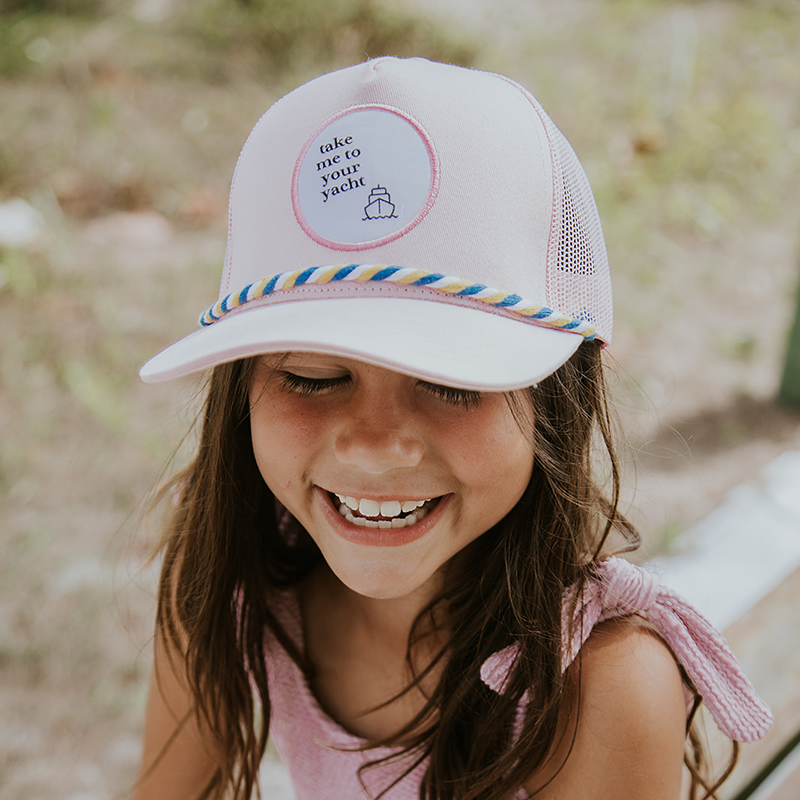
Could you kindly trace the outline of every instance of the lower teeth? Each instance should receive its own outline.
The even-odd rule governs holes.
[[[391,519],[371,519],[359,516],[354,516],[350,508],[345,504],[341,504],[338,509],[341,516],[345,518],[350,523],[360,527],[384,529],[397,529],[411,526],[422,520],[428,514],[428,509],[423,506],[404,517],[395,517]]]

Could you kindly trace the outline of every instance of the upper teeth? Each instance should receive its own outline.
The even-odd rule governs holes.
[[[422,506],[430,500],[421,500],[417,501],[411,500],[402,501],[396,500],[388,500],[380,502],[370,499],[358,499],[354,497],[335,494],[340,502],[353,511],[357,511],[365,517],[375,517],[380,516],[388,518],[396,517],[401,513],[409,513]]]

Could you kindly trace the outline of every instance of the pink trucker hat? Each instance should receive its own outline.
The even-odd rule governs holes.
[[[501,391],[532,385],[559,368],[585,339],[610,340],[612,325],[610,277],[600,222],[588,181],[570,145],[528,91],[503,76],[423,60],[384,57],[312,79],[277,102],[260,118],[243,148],[233,178],[230,197],[228,245],[218,301],[202,314],[200,328],[147,361],[139,374],[146,382],[162,381],[256,354],[289,351],[320,352],[349,357],[441,384],[476,390]]]

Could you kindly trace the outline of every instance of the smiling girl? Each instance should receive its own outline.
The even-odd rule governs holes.
[[[531,94],[505,77],[425,61],[384,58],[323,76],[288,94],[260,119],[243,149],[232,184],[228,248],[219,301],[202,315],[203,327],[147,362],[141,377],[156,382],[212,367],[200,443],[194,462],[174,480],[174,503],[164,536],[154,674],[147,711],[143,767],[135,798],[251,797],[269,735],[283,756],[299,800],[379,798],[390,800],[502,800],[532,796],[549,800],[667,800],[680,797],[684,761],[695,793],[711,797],[693,727],[694,712],[703,701],[722,730],[738,742],[764,736],[772,720],[717,631],[651,574],[609,553],[634,547],[639,539],[618,510],[619,482],[600,353],[611,337],[611,296],[606,254],[592,193],[572,149]]]

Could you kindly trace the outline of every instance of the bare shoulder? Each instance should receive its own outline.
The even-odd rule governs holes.
[[[680,671],[671,651],[659,636],[647,627],[632,620],[613,620],[597,626],[581,650],[581,658],[574,668],[580,672],[581,697],[585,715],[590,717],[593,706],[602,707],[604,715],[613,711],[618,723],[625,723],[625,729],[635,729],[643,725],[650,729],[653,722],[676,715],[681,723],[681,729],[685,730],[685,705]]]
[[[578,661],[571,667],[578,701],[567,719],[562,721],[561,732],[547,767],[531,779],[526,788],[531,792],[550,782],[536,797],[545,800],[569,800],[590,796],[595,800],[651,800],[677,800],[680,794],[686,723],[685,705],[680,671],[669,649],[655,633],[633,620],[608,621],[598,626],[583,647]]]

